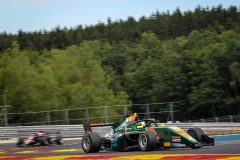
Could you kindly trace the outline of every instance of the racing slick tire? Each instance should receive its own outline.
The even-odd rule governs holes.
[[[203,130],[200,128],[196,128],[198,127],[195,128],[191,128],[187,130],[187,133],[196,140],[201,143],[203,141],[202,137],[204,134]],[[190,146],[192,147],[190,148],[195,149],[200,148],[203,146],[196,145],[194,144]]]
[[[39,137],[38,139],[38,143],[42,146],[50,145],[49,144],[47,139],[43,137]]]
[[[101,148],[101,141],[100,137],[97,133],[93,132],[92,133],[88,133],[84,134],[83,138],[82,139],[82,150],[83,148],[84,152],[89,153],[94,153],[99,152],[99,151]]]
[[[204,135],[204,133],[202,129],[200,128],[192,128],[188,129],[187,133],[199,142],[202,142],[202,135]]]
[[[19,147],[23,147],[24,142],[24,138],[19,138],[17,143],[16,146]]]
[[[122,135],[122,138],[120,147],[116,149],[113,149],[120,152],[129,151],[128,148],[127,142],[128,140],[127,135]]]
[[[152,150],[156,149],[157,143],[157,139],[156,135],[149,131],[144,131],[140,133],[138,138],[138,142],[140,150],[145,151],[154,151]]]
[[[63,143],[63,141],[62,136],[58,135],[60,136],[57,136],[55,141],[57,145],[62,145]]]

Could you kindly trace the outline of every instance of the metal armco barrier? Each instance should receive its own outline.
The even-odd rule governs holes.
[[[49,132],[50,134],[56,131],[58,131],[62,134],[63,138],[81,138],[84,133],[83,125],[49,125],[47,126],[27,126],[7,127],[0,127],[0,139],[6,139],[15,138],[19,137],[20,132],[24,131],[24,133],[26,136],[32,133],[42,130]],[[198,127],[202,128],[207,134],[211,134],[216,133],[214,134],[223,133],[240,133],[240,123],[162,123],[160,124],[164,124],[167,126],[176,126],[186,130],[189,128]]]

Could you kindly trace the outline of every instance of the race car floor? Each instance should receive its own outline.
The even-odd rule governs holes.
[[[11,160],[20,159],[18,160],[33,159],[68,159],[74,160],[81,159],[150,159],[177,160],[188,160],[192,159],[203,160],[201,159],[208,160],[224,159],[231,160],[240,160],[240,135],[229,135],[225,136],[215,136],[216,146],[209,146],[203,147],[199,149],[181,148],[175,148],[167,150],[157,150],[150,152],[135,151],[131,152],[123,152],[105,151],[101,151],[98,153],[87,154],[82,151],[81,147],[80,140],[69,141],[65,142],[65,144],[60,146],[56,145],[47,146],[25,147],[18,148],[13,144],[0,144],[0,160],[6,159],[7,160]]]

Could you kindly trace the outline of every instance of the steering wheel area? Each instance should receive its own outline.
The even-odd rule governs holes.
[[[145,127],[157,127],[157,123],[156,123],[155,119],[142,119],[144,120],[140,120],[132,123],[132,125],[141,125]]]
[[[156,123],[155,119],[146,119],[142,121],[145,121],[147,127],[157,127],[157,123]]]

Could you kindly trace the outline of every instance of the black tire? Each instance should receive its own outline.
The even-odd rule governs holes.
[[[187,133],[191,136],[196,140],[199,142],[202,142],[203,141],[202,136],[203,134],[204,136],[204,133],[202,129],[200,128],[192,128],[188,129]]]
[[[127,135],[122,135],[122,138],[121,143],[119,147],[119,148],[113,150],[115,150],[121,152],[129,151],[128,149],[127,151],[128,145],[127,146],[128,141],[127,143],[128,140]]]
[[[62,145],[63,144],[63,140],[61,136],[57,136],[56,139],[56,144],[58,145]]]
[[[145,151],[154,151],[152,150],[156,149],[157,144],[157,140],[156,135],[149,131],[146,131],[142,132],[139,134],[138,141],[139,146],[140,150]]]
[[[51,138],[49,137],[47,138],[48,144],[52,144]]]
[[[82,141],[82,150],[83,148],[84,152],[89,153],[94,153],[99,152],[99,151],[101,148],[101,141],[100,137],[97,133],[93,132],[91,133],[87,133],[83,136]]]
[[[22,147],[24,143],[24,139],[23,138],[19,138],[17,144],[16,143],[17,147]]]
[[[41,146],[45,146],[49,144],[47,139],[43,137],[39,137],[37,141]]]

